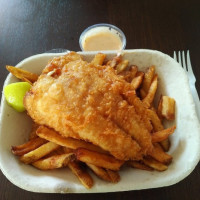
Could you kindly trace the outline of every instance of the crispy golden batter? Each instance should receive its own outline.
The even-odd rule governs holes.
[[[71,137],[85,140],[99,146],[110,153],[117,158],[123,160],[138,160],[153,149],[150,132],[152,128],[150,122],[144,117],[146,110],[139,99],[133,93],[131,85],[124,80],[122,76],[118,76],[113,68],[109,66],[96,66],[90,63],[84,62],[78,54],[72,52],[64,56],[52,60],[43,71],[41,75],[30,91],[26,95],[24,99],[24,103],[29,115],[33,118],[36,123],[48,126],[53,128],[65,137]]]

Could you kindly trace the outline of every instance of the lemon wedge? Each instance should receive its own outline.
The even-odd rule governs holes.
[[[26,93],[26,92],[30,90],[31,86],[28,82],[18,82],[16,83],[12,83],[4,87],[4,94],[7,101],[9,105],[13,107],[16,111],[21,112],[25,111],[25,108],[23,104],[23,99]]]

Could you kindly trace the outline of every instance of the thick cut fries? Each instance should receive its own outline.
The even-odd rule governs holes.
[[[66,147],[61,146],[63,150],[64,153],[70,153],[74,152],[74,150]]]
[[[105,57],[105,54],[99,53],[97,54],[96,54],[94,58],[91,62],[92,64],[97,65],[102,65],[104,61]]]
[[[38,138],[34,138],[23,144],[18,146],[12,146],[11,150],[14,155],[21,156],[37,148],[46,143],[47,143],[47,140],[37,137]]]
[[[130,71],[130,78],[132,79],[137,75],[138,71],[138,67],[134,65],[130,66],[129,73]]]
[[[66,167],[70,161],[71,161],[75,158],[73,153],[67,153],[69,154],[64,154],[51,156],[47,158],[42,159],[32,163],[33,166],[39,169],[44,170],[54,169],[59,168]]]
[[[76,158],[81,161],[86,163],[93,164],[93,165],[108,169],[110,169],[115,171],[119,170],[121,166],[124,162],[116,159],[112,156],[104,154],[98,153],[99,152],[90,151],[86,149],[82,148],[80,148],[75,151]]]
[[[152,82],[148,91],[148,92],[143,100],[142,100],[144,105],[146,108],[150,108],[151,105],[153,101],[156,91],[157,91],[158,79],[157,75],[156,74]]]
[[[112,59],[113,60],[108,61],[106,65],[108,65],[114,68],[118,65],[117,64],[121,61],[121,56],[117,56]]]
[[[146,73],[145,72],[144,78],[140,91],[140,95],[142,99],[145,98],[145,97],[147,94],[153,79],[155,72],[155,66],[151,66]]]
[[[127,164],[131,167],[143,170],[149,171],[153,171],[153,168],[150,167],[139,161],[128,161]]]
[[[168,164],[171,163],[172,159],[172,156],[171,156],[163,151],[162,147],[157,143],[156,144],[155,142],[154,147],[152,151],[149,155],[156,160],[164,164]]]
[[[126,69],[128,65],[129,61],[127,60],[123,60],[117,64],[116,68],[117,74],[118,74]]]
[[[166,139],[160,142],[161,145],[165,152],[169,151],[170,146],[170,142],[169,138]]]
[[[44,144],[38,148],[34,150],[29,152],[30,153],[24,154],[24,155],[20,157],[20,160],[26,164],[28,164],[36,161],[41,158],[45,156],[56,149],[59,148],[59,145],[56,144],[51,142],[47,142],[49,143]]]
[[[22,69],[11,66],[6,66],[6,69],[16,77],[23,81],[25,81],[31,83],[31,84],[35,82],[36,80],[37,82],[38,76],[39,75],[23,70]]]
[[[99,167],[92,164],[86,163],[89,168],[100,178],[106,181],[110,182],[115,183],[119,182],[120,178],[119,174],[115,171],[110,170]]]
[[[78,178],[83,185],[88,189],[90,189],[93,185],[94,184],[93,181],[92,176],[91,178],[90,174],[80,165],[81,164],[75,161],[71,162],[70,163],[69,161],[68,166],[71,170]]]
[[[161,107],[162,108],[161,111],[161,115],[168,120],[174,120],[175,118],[175,101],[174,99],[167,96],[162,96]]]
[[[168,138],[170,134],[171,135],[173,133],[176,128],[176,126],[172,126],[172,127],[166,129],[156,132],[155,131],[152,135],[152,141],[153,143],[158,142],[160,142]]]
[[[143,158],[143,160],[144,164],[158,171],[163,171],[167,170],[168,167],[165,165],[154,159],[150,157],[145,157],[147,158]]]
[[[155,111],[151,109],[149,109],[148,112],[148,114],[150,118],[155,132],[164,130],[164,128],[162,124],[160,119]],[[170,147],[170,142],[168,138],[164,140],[160,142],[160,143],[165,151],[168,151]]]
[[[139,73],[136,77],[132,79],[131,83],[132,87],[136,90],[140,87],[141,84],[143,79],[144,73]]]
[[[109,176],[112,183],[116,183],[120,181],[120,176],[118,172],[116,171],[111,170],[107,169],[106,170]]]
[[[40,137],[52,142],[53,142],[59,145],[67,147],[73,149],[82,148],[80,147],[85,148],[94,151],[96,151],[102,153],[106,153],[106,151],[105,151],[99,147],[87,142],[86,142],[82,140],[78,140],[73,138],[65,138],[63,137],[58,133],[52,129],[50,129],[44,126],[40,126],[37,130],[36,134]]]
[[[119,73],[119,75],[122,75],[126,81],[130,83],[133,79],[134,78],[135,78],[138,71],[138,67],[136,66],[132,66],[128,69],[130,70],[121,71],[123,72]]]
[[[73,153],[73,150],[67,151],[65,153],[65,149],[64,148],[66,147],[59,146],[58,148],[51,152],[46,156],[44,157],[46,158],[57,155],[60,155],[69,153]]]
[[[163,130],[164,128],[162,124],[160,119],[156,113],[153,109],[149,109],[148,111],[148,115],[152,123],[154,131],[155,132]]]
[[[87,166],[100,178],[106,181],[111,182],[111,179],[109,175],[106,170],[100,167],[96,166],[92,164],[86,163]]]
[[[162,94],[161,96],[158,104],[157,111],[156,110],[158,117],[161,119],[159,120],[163,120],[162,111]]]

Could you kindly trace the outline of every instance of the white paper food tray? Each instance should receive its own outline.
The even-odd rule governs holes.
[[[18,145],[23,144],[27,140],[31,127],[31,119],[27,116],[26,112],[22,113],[17,112],[7,104],[2,94],[1,109],[0,144],[0,167],[5,176],[14,184],[23,189],[34,192],[55,193],[85,193],[108,192],[135,190],[168,186],[176,183],[180,181],[190,174],[197,164],[200,158],[200,126],[197,117],[193,100],[189,88],[187,76],[181,66],[174,60],[170,57],[158,51],[146,50],[127,50],[123,52],[124,58],[129,60],[131,64],[137,65],[141,71],[154,64],[159,77],[159,85],[156,97],[158,99],[161,94],[173,97],[176,101],[176,118],[175,123],[177,127],[176,131],[171,137],[171,147],[169,152],[173,157],[173,162],[166,171],[162,172],[155,171],[151,172],[129,168],[122,168],[120,172],[121,180],[118,184],[107,183],[93,176],[95,184],[92,189],[86,190],[68,168],[62,169],[46,171],[41,171],[29,165],[26,165],[20,162],[17,157],[12,154],[10,149],[12,145]],[[18,64],[17,67],[39,74],[51,58],[64,54],[58,54],[46,53],[29,57]],[[97,52],[81,52],[85,60],[91,60]],[[9,74],[5,82],[4,86],[10,83],[19,81],[18,79]],[[116,55],[116,52],[106,52],[108,59]],[[168,126],[172,124],[164,124]]]

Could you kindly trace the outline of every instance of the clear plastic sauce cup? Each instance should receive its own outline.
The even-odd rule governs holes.
[[[117,50],[121,51],[121,50],[125,49],[126,43],[126,38],[123,32],[118,28],[112,25],[108,24],[97,24],[92,26],[91,26],[84,30],[81,35],[79,41],[80,47],[82,51],[89,51],[108,50]]]

